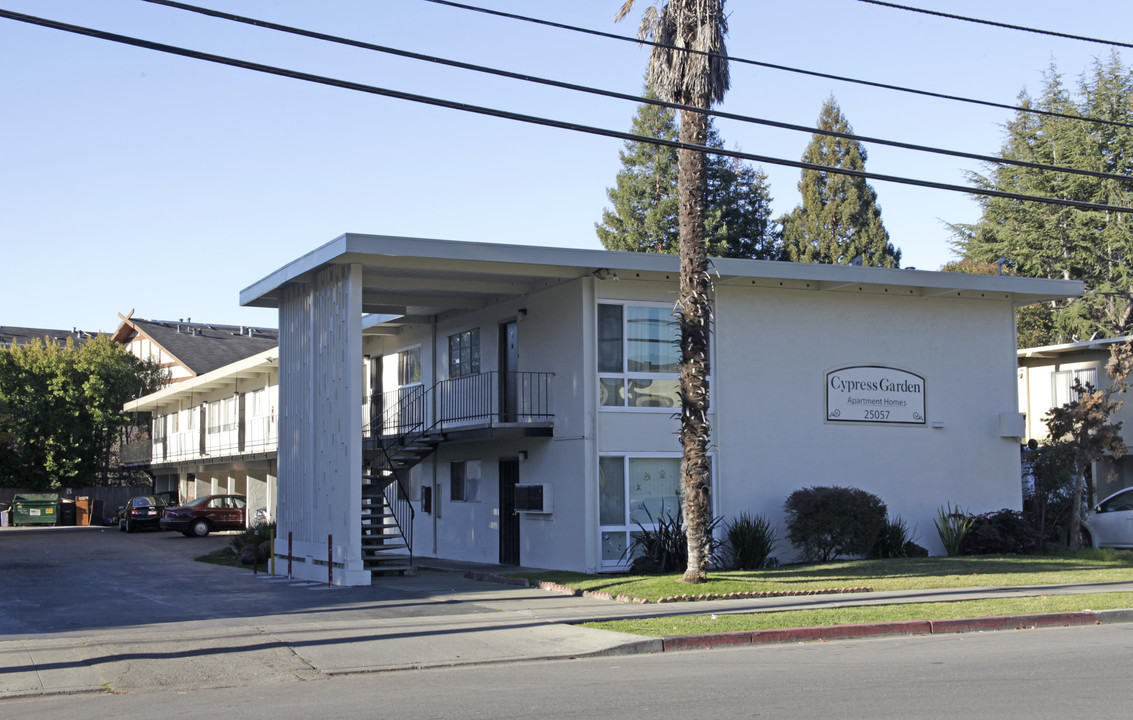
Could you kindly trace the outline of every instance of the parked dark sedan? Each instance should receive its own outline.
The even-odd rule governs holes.
[[[119,530],[130,533],[143,528],[157,528],[163,513],[167,506],[164,497],[160,495],[147,495],[131,497],[124,506],[119,509],[117,520]]]
[[[180,506],[167,508],[160,520],[160,529],[177,531],[187,536],[203,537],[215,530],[243,530],[246,526],[246,497],[239,495],[211,495],[192,500]]]

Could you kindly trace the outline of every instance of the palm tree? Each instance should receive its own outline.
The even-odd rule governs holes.
[[[680,240],[680,285],[675,312],[679,323],[681,354],[680,371],[683,510],[688,548],[688,564],[682,580],[691,584],[705,582],[708,558],[710,513],[709,491],[708,357],[711,310],[705,223],[706,211],[706,163],[704,153],[698,150],[680,149],[678,153],[679,236]],[[724,42],[727,26],[723,0],[664,0],[646,8],[637,37],[654,42],[646,78],[650,88],[664,101],[705,109],[722,100],[730,84]],[[680,110],[680,142],[703,147],[707,139],[707,115],[693,110]],[[632,8],[636,0],[626,0],[615,20],[621,20]]]

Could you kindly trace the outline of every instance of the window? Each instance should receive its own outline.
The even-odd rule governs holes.
[[[455,378],[478,374],[480,370],[480,338],[479,327],[449,336],[449,378]]]
[[[625,553],[634,535],[640,531],[639,526],[652,529],[661,518],[676,517],[680,511],[681,458],[675,455],[670,457],[611,455],[599,457],[599,515],[601,558],[604,566],[619,566],[628,564],[629,560]]]
[[[398,383],[399,387],[419,383],[422,381],[421,374],[421,348],[418,346],[398,353]]]
[[[1077,395],[1073,390],[1075,380],[1080,381],[1083,387],[1088,384],[1097,389],[1097,368],[1086,368],[1082,369],[1061,371],[1052,373],[1053,384],[1052,393],[1052,407],[1058,407],[1078,399]]]
[[[454,502],[479,502],[478,493],[481,476],[481,461],[459,461],[450,463],[450,499]]]
[[[153,442],[163,442],[165,438],[165,416],[159,416],[154,416],[153,423]]]
[[[262,417],[269,415],[269,406],[267,400],[267,387],[256,390],[250,394],[250,414],[254,417]]]
[[[220,432],[222,423],[221,414],[221,405],[220,401],[208,402],[206,411],[207,421],[207,434],[215,434]]]
[[[670,307],[598,304],[598,357],[600,404],[605,407],[670,408],[679,406],[679,382],[677,375],[679,368],[679,329]]]

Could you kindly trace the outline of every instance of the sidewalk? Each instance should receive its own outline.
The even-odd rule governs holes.
[[[387,589],[404,591],[412,603],[358,603],[347,620],[313,613],[276,614],[223,623],[201,620],[0,639],[0,698],[78,692],[174,691],[243,685],[264,685],[352,673],[647,652],[724,646],[755,642],[794,642],[805,640],[1106,622],[1133,622],[1133,611],[1064,614],[1057,617],[992,619],[941,623],[910,623],[665,638],[650,638],[578,627],[573,623],[647,615],[745,612],[806,607],[970,599],[977,597],[1090,592],[1133,592],[1133,582],[1035,588],[979,588],[639,605],[563,595],[539,589],[472,579],[464,574],[492,573],[493,567],[437,563],[445,570],[374,581]],[[241,572],[237,582],[276,585],[314,594],[344,590]],[[422,614],[406,616],[406,604],[419,604]],[[427,611],[442,606],[445,613]]]

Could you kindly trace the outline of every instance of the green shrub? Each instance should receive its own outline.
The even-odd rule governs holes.
[[[962,543],[972,525],[972,518],[958,506],[954,510],[950,504],[945,507],[938,508],[938,516],[934,523],[937,529],[939,537],[948,556],[956,556],[962,554]]]
[[[650,521],[650,528],[635,521],[639,530],[631,535],[631,542],[622,556],[632,558],[630,572],[646,574],[679,572],[686,569],[688,562],[687,540],[680,512],[675,516],[667,513],[654,522],[650,514],[646,511]],[[722,518],[713,518],[707,529],[710,545],[708,554],[710,564],[719,565],[719,554],[720,544],[714,535]]]
[[[726,543],[730,552],[733,566],[742,570],[752,570],[759,569],[770,555],[778,541],[773,527],[762,514],[753,516],[744,512],[726,524],[725,529]]]
[[[960,543],[961,553],[965,555],[996,554],[1036,554],[1043,548],[1043,536],[1025,520],[1021,512],[1007,509],[971,517],[972,525]]]
[[[241,532],[232,536],[230,543],[233,548],[238,553],[244,546],[252,544],[255,540],[257,531],[260,544],[268,541],[269,536],[273,536],[276,531],[276,523],[273,521],[266,523],[262,523],[249,528],[246,528]]]
[[[912,533],[903,519],[898,516],[891,520],[887,519],[879,534],[871,552],[871,556],[878,559],[895,558],[907,558],[928,557],[928,550],[914,541]]]
[[[785,503],[786,523],[790,542],[801,550],[805,560],[829,561],[843,555],[865,555],[870,552],[886,520],[887,510],[885,504],[876,495],[859,489],[833,486],[816,486],[798,490],[791,494]]]

